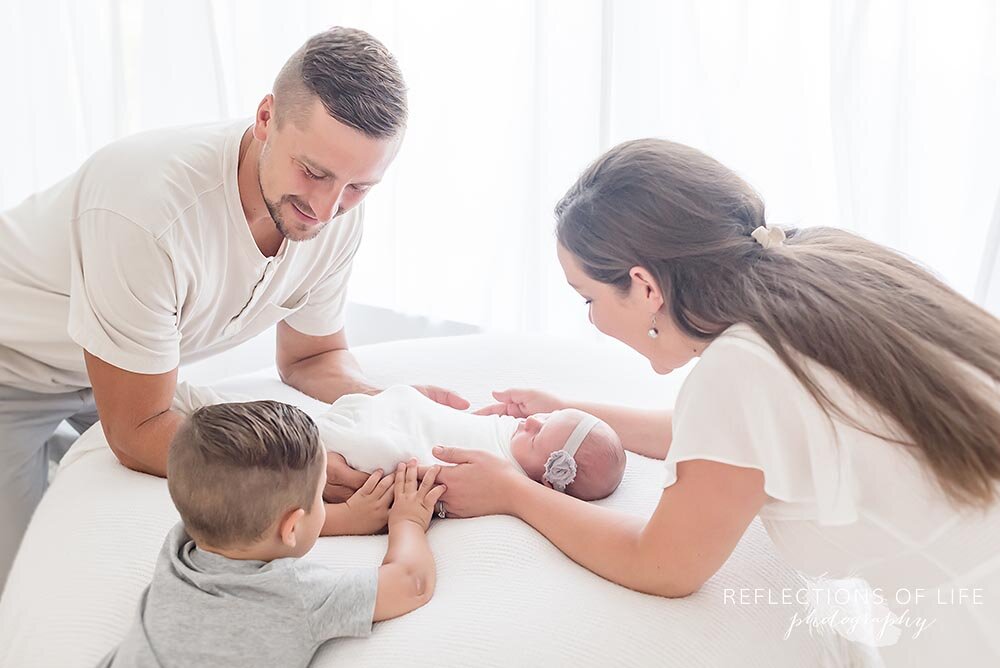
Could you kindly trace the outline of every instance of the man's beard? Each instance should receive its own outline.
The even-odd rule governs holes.
[[[309,210],[308,206],[303,203],[299,198],[293,195],[284,195],[276,202],[269,199],[265,194],[260,175],[260,169],[258,164],[258,181],[261,191],[262,198],[278,232],[286,239],[294,241],[307,241],[315,238],[325,227],[329,221],[317,224],[308,229],[307,236],[299,238],[290,235],[289,227],[281,213],[281,206],[285,204],[292,206],[299,205],[299,209],[304,212]],[[339,207],[333,218],[341,215],[342,211]]]
[[[295,236],[293,231],[291,234],[288,226],[281,212],[281,206],[287,203],[288,205],[293,206],[293,196],[285,195],[278,202],[274,202],[265,197],[263,199],[276,228],[283,238],[290,239],[294,241],[307,241],[316,237],[322,230],[327,223],[316,224],[314,227],[307,230],[308,236],[300,237]],[[299,207],[300,209],[308,207]]]

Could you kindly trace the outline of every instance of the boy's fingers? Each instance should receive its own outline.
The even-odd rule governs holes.
[[[396,497],[400,497],[404,494],[405,471],[405,466],[403,462],[398,463],[395,475],[394,488]]]
[[[430,469],[436,466],[441,467],[435,464],[436,465],[419,465],[417,469],[417,475],[418,479],[422,479],[425,475],[426,476]]]
[[[382,477],[382,473],[381,469],[377,469],[371,474],[362,486],[359,491],[365,494],[371,494]]]
[[[389,486],[387,490],[384,492],[380,498],[380,502],[382,502],[388,505],[393,501],[395,488],[394,486]]]
[[[412,460],[407,464],[405,473],[406,483],[406,489],[411,491],[416,490],[417,468],[416,461]]]
[[[395,474],[389,474],[381,479],[373,492],[379,496],[383,495],[388,490],[392,488],[395,478]]]
[[[446,486],[442,485],[437,485],[427,493],[424,504],[432,507],[435,507],[439,499],[447,490]]]
[[[440,466],[432,466],[425,474],[422,479],[420,486],[420,492],[426,494],[429,489],[433,486],[436,478],[440,470]]]

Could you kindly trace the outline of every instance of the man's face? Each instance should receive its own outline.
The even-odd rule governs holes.
[[[264,141],[258,168],[258,177],[265,204],[280,233],[291,241],[304,241],[314,238],[333,219],[358,205],[373,186],[379,182],[398,151],[402,136],[385,139],[373,139],[331,117],[318,98],[314,98],[303,120],[297,123],[291,119],[284,120],[279,130],[272,113],[268,120],[262,120],[259,112],[254,134]]]

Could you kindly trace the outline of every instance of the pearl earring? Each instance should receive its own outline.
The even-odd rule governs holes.
[[[655,314],[652,318],[651,326],[647,333],[649,337],[654,339],[658,337],[659,332],[656,327]]]

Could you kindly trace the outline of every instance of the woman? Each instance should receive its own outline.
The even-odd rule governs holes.
[[[722,566],[755,516],[760,516],[784,559],[809,575],[862,576],[874,587],[871,597],[901,615],[899,641],[882,652],[890,664],[993,664],[1000,655],[1000,645],[990,634],[1000,626],[1000,485],[1000,322],[897,253],[847,232],[826,228],[783,231],[766,225],[761,198],[729,169],[692,148],[650,138],[618,145],[588,168],[557,206],[558,257],[569,283],[586,300],[593,325],[647,357],[656,373],[666,374],[701,356],[678,396],[673,413],[569,402],[536,390],[495,392],[498,404],[483,411],[520,416],[574,406],[608,421],[631,452],[665,460],[665,489],[648,522],[583,502],[526,480],[507,463],[488,454],[448,447],[435,451],[439,459],[457,465],[442,472],[444,511],[455,517],[510,513],[530,524],[576,562],[611,581],[647,593],[677,598],[694,592]]]

